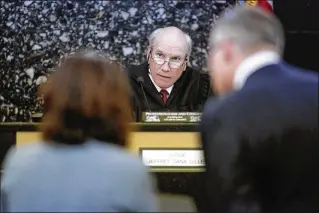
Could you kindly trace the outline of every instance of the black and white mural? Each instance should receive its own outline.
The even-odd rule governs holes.
[[[136,64],[144,61],[148,35],[158,27],[175,26],[190,34],[194,43],[191,59],[191,65],[200,69],[204,69],[206,61],[206,45],[210,27],[221,12],[230,6],[230,2],[226,1],[202,0],[122,0],[118,1],[112,0],[106,1],[68,0],[52,0],[20,1],[0,0],[0,46],[1,50],[0,57],[0,122],[26,122],[31,121],[31,115],[36,112],[41,112],[41,103],[36,96],[38,88],[54,70],[60,58],[80,48],[93,48],[105,51],[109,56],[117,59],[125,65],[132,63]]]

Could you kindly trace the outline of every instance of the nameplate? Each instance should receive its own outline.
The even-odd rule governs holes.
[[[202,113],[196,112],[143,112],[142,115],[142,122],[151,123],[196,123],[200,122],[200,120]]]
[[[204,162],[204,158],[202,150],[196,149],[145,149],[141,148],[140,153],[141,151],[141,156],[145,165],[147,166],[154,167],[203,167],[205,166]]]

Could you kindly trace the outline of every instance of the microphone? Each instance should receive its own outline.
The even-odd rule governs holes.
[[[140,75],[137,79],[137,81],[140,85],[143,95],[145,101],[147,105],[149,111],[151,112],[151,108],[146,95],[144,89],[143,82],[144,84],[144,78],[141,76]]]

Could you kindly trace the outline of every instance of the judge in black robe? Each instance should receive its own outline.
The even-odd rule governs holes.
[[[192,43],[190,37],[179,29],[175,27],[168,27],[155,30],[149,37],[149,46],[147,52],[147,62],[140,65],[135,65],[127,67],[127,72],[129,77],[132,89],[132,94],[133,110],[137,121],[140,121],[142,112],[152,111],[153,112],[201,112],[206,101],[211,92],[210,85],[209,74],[195,70],[188,66],[190,52]],[[161,90],[165,90],[166,98],[161,91]]]
[[[148,72],[148,62],[137,66],[131,66],[128,70],[130,81],[132,88],[133,95],[132,99],[133,103],[133,109],[137,119],[136,121],[140,120],[141,113],[150,111],[155,112],[201,112],[206,101],[210,93],[210,82],[206,73],[202,73],[189,67],[188,66],[180,78],[176,81],[172,90],[167,99],[166,105],[162,100],[161,93],[157,89],[150,78]],[[145,93],[146,98],[143,94],[143,88]]]

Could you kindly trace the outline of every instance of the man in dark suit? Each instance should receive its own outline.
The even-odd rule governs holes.
[[[200,126],[202,145],[206,161],[205,184],[207,199],[205,206],[200,209],[204,212],[225,213],[299,213],[303,212],[312,213],[319,212],[319,169],[318,108],[318,74],[285,63],[281,58],[284,47],[284,34],[280,21],[272,14],[266,13],[257,8],[237,7],[218,20],[212,30],[209,41],[210,54],[208,60],[208,64],[215,91],[221,96],[217,102],[207,101]]]
[[[149,37],[149,46],[147,50],[147,62],[140,65],[128,67],[127,71],[129,76],[133,92],[133,102],[135,115],[138,122],[142,112],[149,111],[157,112],[164,111],[180,111],[193,112],[202,111],[203,106],[210,92],[210,82],[208,74],[195,70],[188,66],[192,45],[192,41],[190,37],[179,29],[175,27],[168,27],[155,30]]]

